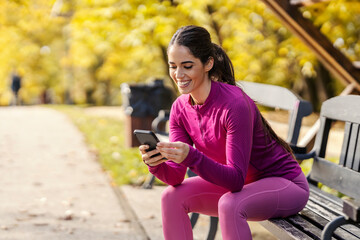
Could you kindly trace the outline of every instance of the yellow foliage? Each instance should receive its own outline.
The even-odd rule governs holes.
[[[44,91],[52,90],[54,101],[62,102],[67,101],[79,103],[109,104],[106,100],[108,95],[118,103],[118,90],[122,82],[141,82],[152,77],[168,78],[168,69],[166,57],[166,49],[172,35],[181,25],[196,24],[206,27],[211,34],[214,42],[222,45],[234,63],[236,79],[274,83],[287,86],[292,85],[293,79],[300,79],[304,76],[317,74],[314,69],[316,62],[314,55],[282,25],[261,0],[212,0],[202,1],[194,0],[168,1],[151,0],[147,1],[133,0],[75,0],[69,1],[49,0],[36,0],[30,1],[0,1],[0,45],[5,46],[0,53],[0,105],[9,104],[9,76],[12,71],[21,69],[24,82],[21,94],[26,103],[39,102],[39,97]],[[360,60],[359,22],[354,20],[360,17],[360,2],[337,0],[317,3],[302,9],[304,15],[313,22],[334,42],[339,39],[344,39],[341,48],[352,60]]]

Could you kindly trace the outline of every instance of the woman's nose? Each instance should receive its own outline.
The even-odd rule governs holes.
[[[176,78],[183,78],[184,76],[184,75],[183,71],[179,68],[177,68],[176,71]]]

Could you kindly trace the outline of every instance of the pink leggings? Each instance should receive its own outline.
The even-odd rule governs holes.
[[[280,177],[275,177],[265,178],[245,185],[241,191],[232,193],[223,188],[208,182],[199,177],[186,178],[183,183],[175,187],[171,186],[167,187],[162,196],[162,219],[164,236],[166,240],[174,239],[184,240],[193,239],[191,223],[188,214],[190,211],[212,216],[218,216],[220,224],[222,236],[224,240],[231,239],[252,239],[250,230],[247,221],[260,221],[272,218],[289,216],[297,213],[306,205],[309,195],[309,189],[307,181],[303,173],[291,181]]]

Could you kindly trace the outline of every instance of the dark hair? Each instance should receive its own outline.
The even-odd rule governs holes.
[[[176,44],[187,47],[190,51],[194,57],[199,58],[202,63],[206,64],[211,56],[214,60],[214,64],[213,68],[209,71],[209,75],[210,79],[217,79],[217,81],[224,82],[235,86],[234,68],[230,59],[224,50],[218,44],[212,43],[211,38],[209,32],[205,28],[192,25],[179,28],[173,36],[169,44],[169,47]]]
[[[168,48],[173,45],[176,44],[187,47],[190,51],[194,57],[199,58],[202,63],[205,65],[211,56],[214,60],[214,64],[213,68],[209,71],[209,75],[210,79],[217,79],[217,81],[226,83],[232,85],[236,85],[233,65],[230,59],[222,47],[214,43],[212,43],[210,34],[205,28],[192,25],[179,28],[173,36],[169,44]],[[270,136],[272,138],[281,145],[293,156],[293,154],[289,144],[279,137],[274,131],[269,124],[265,119],[259,111],[262,122],[266,136],[266,137]]]
[[[263,126],[265,131],[266,137],[271,136],[269,137],[275,140],[275,141],[281,145],[284,149],[288,151],[293,158],[296,159],[293,153],[293,151],[288,143],[278,136],[272,128],[268,122],[259,111],[260,118],[261,116],[262,124]]]

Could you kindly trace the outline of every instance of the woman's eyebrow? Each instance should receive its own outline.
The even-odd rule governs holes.
[[[188,60],[190,61],[184,61],[180,63],[182,64],[193,63],[195,62]],[[173,62],[169,61],[169,64],[176,64]]]

